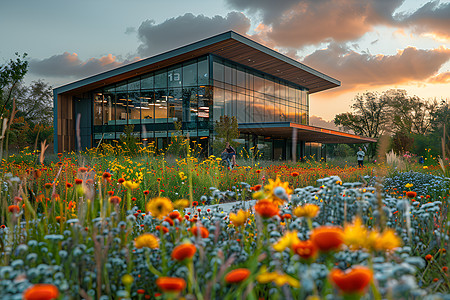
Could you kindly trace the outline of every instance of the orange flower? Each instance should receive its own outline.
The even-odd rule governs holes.
[[[23,298],[25,300],[46,300],[57,299],[59,295],[59,291],[58,291],[57,287],[51,284],[35,284],[24,291]]]
[[[44,189],[51,189],[53,185],[52,183],[45,183],[44,187],[46,188]]]
[[[202,238],[207,238],[209,235],[209,231],[204,227],[200,227],[194,226],[189,229],[193,235],[197,237],[199,233]]]
[[[262,187],[262,185],[258,184],[250,188],[251,190],[257,192],[255,191],[259,191]]]
[[[165,222],[169,223],[170,226],[174,226],[174,222],[170,217],[166,217],[164,220]]]
[[[112,204],[118,204],[120,203],[122,199],[118,196],[113,196],[109,198],[109,202]]]
[[[125,179],[123,178],[119,178],[118,181],[119,184],[121,184],[125,182]]]
[[[155,227],[155,230],[160,231],[161,229],[164,234],[165,234],[169,232],[169,229],[167,227],[158,225],[158,226]]]
[[[20,209],[19,206],[15,205],[11,205],[8,207],[8,211],[11,213],[19,213]]]
[[[67,182],[66,184],[66,188],[70,188],[74,186],[72,184]]]
[[[278,205],[267,199],[263,199],[258,201],[255,205],[255,211],[259,214],[264,218],[270,218],[274,216],[279,214],[279,209]]]
[[[430,254],[429,254],[425,256],[425,258],[427,261],[431,261],[433,258],[434,257]]]
[[[257,174],[261,173],[261,170],[257,170],[255,171]]]
[[[78,185],[79,185],[83,183],[83,180],[81,179],[75,179],[75,184]]]
[[[413,191],[407,191],[406,194],[407,197],[410,198],[415,198],[417,195],[417,193]]]
[[[292,172],[291,175],[292,177],[296,177],[300,175],[299,174],[298,172]]]
[[[181,278],[171,277],[159,277],[156,281],[157,286],[163,291],[166,292],[179,292],[183,290],[185,288],[186,284],[185,280]]]
[[[240,268],[230,271],[225,277],[225,281],[228,283],[239,283],[243,281],[248,278],[250,274],[250,270],[249,270],[245,268]]]
[[[311,234],[310,239],[320,251],[325,252],[338,249],[344,241],[344,236],[343,231],[340,227],[334,226],[321,226],[314,229]]]
[[[316,257],[318,250],[314,243],[313,243],[309,240],[305,241],[301,241],[293,245],[292,248],[294,252],[304,259],[313,259]]]
[[[177,246],[174,248],[171,255],[172,259],[179,260],[177,261],[182,261],[186,259],[190,259],[194,256],[196,252],[196,248],[195,245],[189,243],[185,243]]]
[[[330,272],[329,277],[331,282],[340,290],[345,294],[352,294],[356,293],[360,294],[364,292],[365,289],[371,281],[373,276],[373,272],[369,268],[362,266],[356,266],[351,269],[344,272],[339,269],[334,269]]]

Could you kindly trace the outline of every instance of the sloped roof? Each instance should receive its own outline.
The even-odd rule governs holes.
[[[341,82],[280,53],[262,45],[233,31],[229,31],[155,56],[154,56],[126,65],[58,87],[54,91],[56,94],[81,92],[89,91],[104,86],[172,65],[197,57],[210,53],[258,70],[294,83],[300,85],[309,89],[309,93],[313,93],[339,86]]]

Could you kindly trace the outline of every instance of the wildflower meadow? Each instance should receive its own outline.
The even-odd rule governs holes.
[[[449,265],[449,180],[438,164],[418,165],[411,162],[407,170],[398,170],[384,163],[358,168],[348,165],[339,167],[327,162],[273,163],[247,159],[238,161],[238,166],[231,170],[223,166],[221,159],[213,156],[201,158],[189,150],[184,157],[167,157],[144,147],[137,156],[94,150],[83,153],[57,154],[52,161],[41,153],[25,150],[2,161],[0,225],[0,299],[353,299],[448,299],[450,290]]]

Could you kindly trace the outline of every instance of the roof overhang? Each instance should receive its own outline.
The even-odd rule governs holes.
[[[276,138],[293,138],[293,130],[297,130],[297,139],[306,142],[330,143],[373,143],[377,141],[376,139],[364,137],[352,134],[337,131],[318,127],[287,122],[273,122],[269,123],[250,123],[240,124],[238,126],[240,133],[250,133],[262,136]]]
[[[326,75],[280,53],[232,31],[223,33],[152,57],[151,57],[65,85],[55,89],[56,94],[60,94],[68,92],[75,93],[80,93],[92,90],[142,74],[146,73],[182,62],[194,58],[208,54],[213,54],[294,83],[309,89],[309,93],[313,93],[340,86],[340,81]]]

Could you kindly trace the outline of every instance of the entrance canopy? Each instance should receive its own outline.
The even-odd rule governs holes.
[[[375,139],[356,135],[337,131],[318,127],[287,122],[271,122],[269,123],[247,123],[239,124],[239,131],[242,133],[253,134],[275,138],[292,138],[294,130],[297,130],[297,139],[301,141],[310,142],[315,142],[327,144],[340,143],[373,143],[378,140]]]

